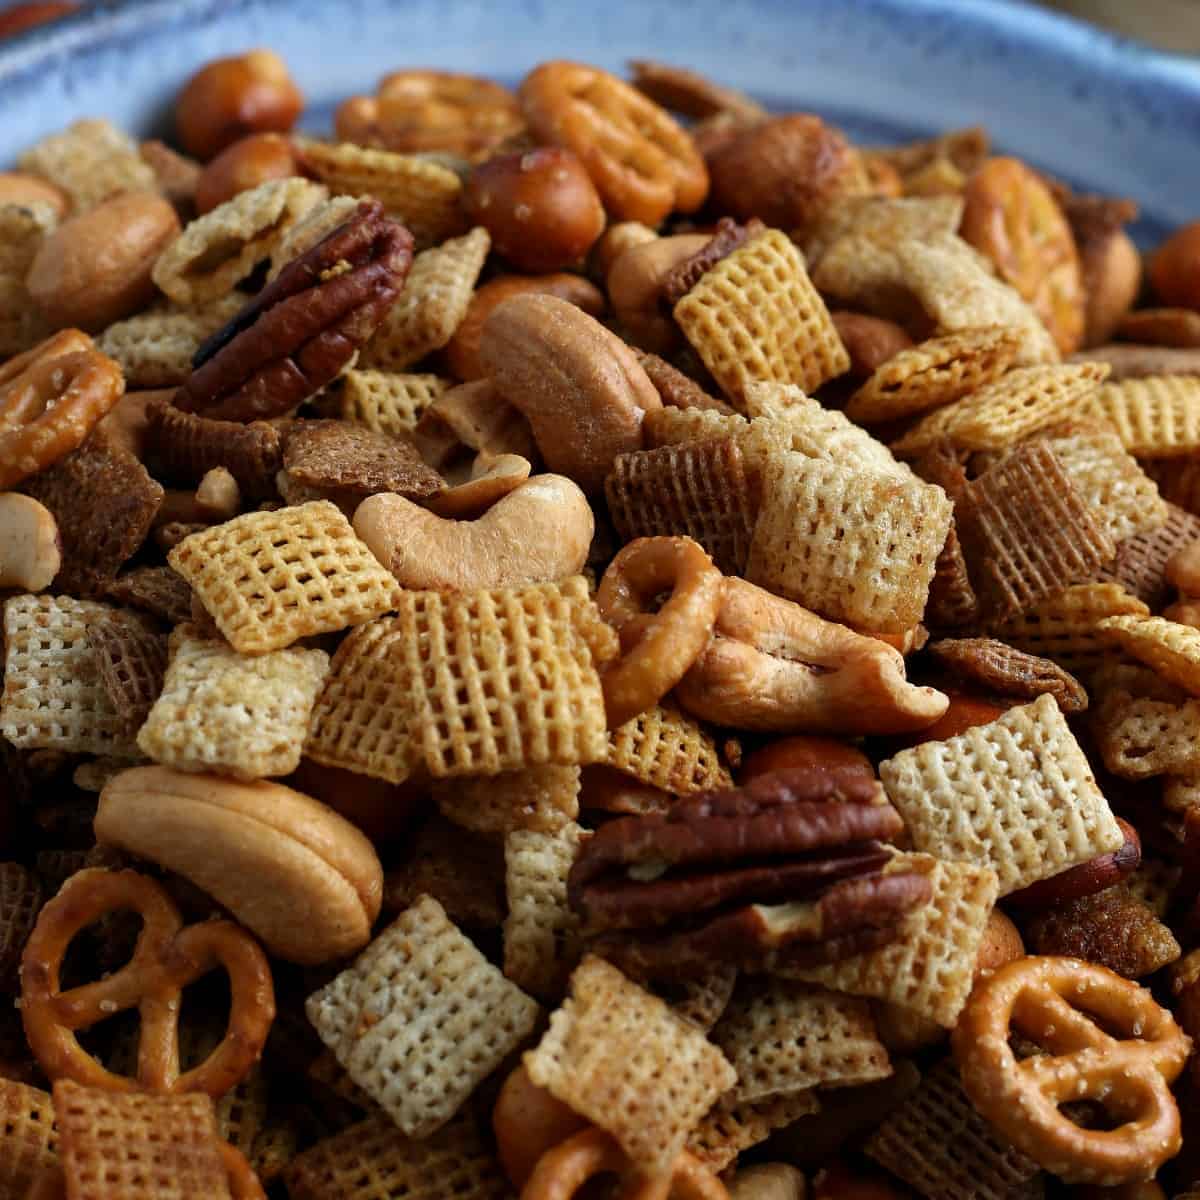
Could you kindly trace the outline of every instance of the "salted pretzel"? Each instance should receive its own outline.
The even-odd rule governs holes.
[[[539,1160],[521,1193],[521,1200],[572,1200],[590,1179],[601,1174],[618,1174],[626,1177],[613,1200],[712,1200],[729,1200],[728,1191],[718,1178],[688,1151],[681,1151],[669,1173],[647,1179],[631,1173],[631,1163],[611,1136],[599,1128],[590,1128],[572,1136],[545,1153]]]
[[[601,677],[609,726],[614,729],[649,708],[679,682],[707,645],[721,601],[723,577],[699,544],[687,537],[638,538],[619,552],[607,569],[598,588],[597,603],[603,618],[615,627],[621,637],[623,654]],[[662,591],[671,595],[656,614],[647,613],[647,605]]]
[[[266,1194],[256,1173],[239,1149],[231,1143],[221,1140],[218,1147],[227,1176],[232,1200],[266,1200]]]
[[[21,1014],[30,1047],[49,1080],[68,1078],[86,1086],[116,1091],[203,1092],[218,1099],[245,1076],[260,1056],[275,1013],[272,977],[264,952],[244,930],[228,920],[209,920],[185,927],[180,913],[164,889],[152,879],[129,870],[88,869],[73,875],[42,909],[23,954]],[[143,923],[131,961],[104,979],[63,991],[59,972],[71,942],[85,927],[121,909],[138,913]],[[225,1037],[207,1059],[186,1073],[179,1070],[178,1023],[183,988],[218,967],[228,973],[232,1008]],[[111,1073],[81,1047],[77,1032],[133,1007],[139,1011],[140,1025],[136,1078]]]
[[[954,1030],[953,1045],[963,1085],[978,1110],[1016,1146],[1049,1171],[1070,1182],[1110,1185],[1151,1179],[1160,1165],[1180,1150],[1180,1115],[1169,1085],[1182,1072],[1192,1044],[1168,1011],[1160,1007],[1146,990],[1103,967],[1073,958],[1027,957],[1016,960],[983,980],[975,989]],[[1083,1129],[1060,1111],[1060,1104],[1083,1100],[1098,1101],[1119,1124],[1113,1129]],[[1038,1043],[1047,1053],[1018,1060],[1008,1041],[1014,1031]],[[1123,1030],[1127,1036],[1118,1038],[1105,1030]]]

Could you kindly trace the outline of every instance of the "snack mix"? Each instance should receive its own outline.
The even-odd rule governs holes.
[[[85,119],[29,148],[0,180],[0,585],[3,589],[0,822],[0,1200],[290,1197],[294,1200],[784,1200],[1200,1197],[1200,717],[1200,222],[1142,259],[1126,231],[1135,203],[1078,193],[967,129],[888,149],[859,146],[812,113],[770,114],[749,97],[677,66],[637,60],[628,80],[568,60],[538,64],[514,90],[465,74],[403,69],[339,106],[332,139],[293,133],[304,100],[277,55],[260,50],[206,65],[179,93],[173,147]]]

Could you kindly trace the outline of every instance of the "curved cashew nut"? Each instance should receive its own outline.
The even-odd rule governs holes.
[[[61,543],[55,517],[40,502],[22,493],[0,493],[0,589],[18,589],[30,592],[38,592],[49,586],[61,566]]]
[[[661,302],[661,290],[664,279],[673,268],[702,250],[712,240],[709,234],[674,235],[633,245],[616,258],[608,272],[606,283],[612,307],[624,331],[633,343],[645,350],[656,353],[669,353],[681,343],[682,336],[667,306]]]
[[[948,708],[948,697],[932,688],[914,686],[905,679],[903,656],[892,647],[822,617],[738,578],[727,578],[711,642],[674,691],[680,704],[694,715],[717,724],[763,732],[827,732],[857,734],[898,733],[922,729],[936,721]]]
[[[586,561],[594,529],[594,518],[585,496],[571,480],[555,475],[538,475],[519,486],[474,521],[446,520],[395,494],[379,493],[364,500],[353,515],[354,531],[405,588],[467,591],[556,581],[578,573]]]

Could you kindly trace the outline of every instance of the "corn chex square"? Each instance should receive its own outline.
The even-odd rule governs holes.
[[[1098,627],[1101,637],[1151,667],[1163,678],[1183,688],[1193,695],[1200,695],[1200,629],[1158,617],[1115,616],[1101,621]]]
[[[648,709],[610,732],[607,764],[647,785],[675,795],[713,790],[730,786],[732,781],[729,771],[721,762],[715,740],[697,723],[671,704],[659,704]]]
[[[85,212],[117,193],[125,191],[158,191],[157,181],[153,169],[141,159],[136,143],[124,132],[105,119],[83,119],[38,142],[23,153],[18,160],[20,169],[50,181],[62,189],[71,198],[73,215]]]
[[[188,536],[168,554],[168,563],[191,585],[196,597],[237,652],[257,655],[284,648],[304,636],[337,631],[377,616],[393,608],[396,590],[395,580],[359,539],[341,511],[329,501],[318,501],[274,511],[249,513]]]
[[[1200,449],[1200,375],[1154,376],[1142,379],[1127,379],[1103,385],[1092,397],[1085,416],[1112,424],[1127,450],[1138,458],[1165,459],[1189,456]]]
[[[462,777],[434,782],[431,793],[443,816],[462,828],[487,835],[505,836],[519,830],[550,834],[572,825],[579,813],[580,771],[579,766],[556,766],[552,765],[477,777]]]
[[[772,1132],[790,1125],[801,1118],[818,1112],[821,1106],[815,1090],[805,1091],[770,1097],[760,1101],[736,1103],[719,1100],[693,1131],[687,1142],[687,1150],[713,1172],[720,1172],[733,1163],[741,1152],[766,1140]]]
[[[403,913],[366,948],[353,965],[307,999],[306,1011],[317,1032],[353,1080],[383,1108],[406,1135],[425,1138],[449,1122],[476,1088],[534,1030],[540,1007],[503,976],[449,920],[440,904],[426,896]]]
[[[16,1199],[25,1197],[30,1186],[43,1171],[54,1168],[58,1161],[57,1150],[58,1134],[51,1094],[11,1079],[0,1079],[0,1128],[4,1134],[3,1149],[0,1153],[0,1195]]]
[[[291,774],[299,764],[310,714],[329,667],[329,657],[323,650],[290,648],[252,657],[240,655],[224,641],[205,638],[194,625],[177,626],[170,638],[170,657],[162,690],[138,735],[138,747],[154,761],[187,772],[210,772],[246,780]]]
[[[879,765],[879,775],[892,802],[905,820],[913,847],[948,860],[984,864],[996,870],[1001,897],[1119,847],[1124,838],[1082,752],[1052,696],[1042,695],[1034,702],[1008,710],[1000,719],[939,742],[929,742],[899,753]]]
[[[353,369],[344,373],[340,381],[340,406],[338,415],[344,420],[364,425],[373,431],[395,437],[407,437],[413,433],[423,413],[437,401],[451,385],[449,381],[434,374],[405,373],[362,369]]]

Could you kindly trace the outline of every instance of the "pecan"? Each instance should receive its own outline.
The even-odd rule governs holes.
[[[1026,653],[998,640],[985,637],[940,640],[928,646],[928,653],[941,665],[962,681],[978,684],[1002,696],[1031,699],[1048,692],[1054,697],[1064,714],[1083,712],[1088,706],[1088,693],[1074,676],[1050,660]]]
[[[334,379],[356,351],[370,339],[400,293],[412,262],[413,238],[403,226],[386,218],[380,201],[364,199],[351,219],[292,262],[227,324],[202,344],[193,361],[193,372],[177,392],[174,403],[181,409],[220,419],[246,421],[285,414]]]
[[[722,217],[711,240],[696,253],[676,265],[664,276],[661,286],[661,296],[670,306],[674,306],[711,268],[741,246],[764,231],[764,224],[756,218],[752,218],[743,226],[730,217]]]
[[[1006,907],[1014,911],[1033,913],[1104,891],[1121,882],[1139,868],[1142,856],[1140,838],[1135,828],[1122,818],[1116,818],[1126,840],[1115,851],[1103,854],[1051,877],[1040,880],[1005,897]]]

